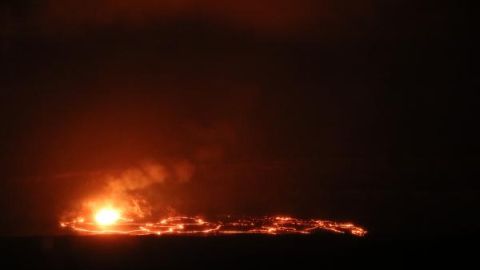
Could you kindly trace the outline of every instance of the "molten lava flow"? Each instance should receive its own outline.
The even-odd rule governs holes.
[[[62,219],[60,226],[71,231],[84,234],[116,234],[139,235],[214,235],[237,234],[267,234],[271,235],[288,234],[309,234],[322,231],[360,236],[364,236],[368,231],[351,223],[314,219],[302,219],[284,216],[251,217],[237,218],[229,216],[213,220],[208,220],[197,217],[174,216],[170,215],[159,219],[152,219],[152,213],[158,212],[150,204],[146,198],[142,197],[142,192],[155,185],[163,183],[168,179],[176,179],[181,182],[189,181],[194,168],[189,162],[169,166],[156,163],[147,163],[131,168],[119,173],[109,173],[99,179],[104,181],[106,185],[95,195],[84,200],[74,212],[67,213]]]
[[[340,223],[331,221],[312,219],[307,220],[289,217],[276,216],[272,217],[250,218],[236,218],[228,217],[213,221],[209,221],[196,217],[184,217],[178,216],[165,218],[155,222],[135,222],[131,220],[120,218],[120,214],[117,210],[106,208],[100,210],[95,216],[94,220],[89,221],[82,218],[75,218],[69,221],[64,221],[60,223],[62,228],[68,228],[75,232],[86,234],[116,234],[139,235],[213,235],[236,234],[267,234],[271,235],[288,234],[309,234],[321,231],[326,231],[343,234],[348,234],[356,236],[364,236],[368,231],[351,223]]]
[[[99,225],[104,226],[109,226],[114,224],[118,221],[120,217],[120,213],[118,210],[110,208],[103,208],[97,212],[95,216],[95,220]]]

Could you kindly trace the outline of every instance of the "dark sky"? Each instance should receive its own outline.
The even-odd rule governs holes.
[[[57,222],[60,214],[103,185],[94,176],[99,172],[124,170],[147,160],[168,164],[186,160],[195,166],[195,173],[189,183],[172,183],[153,188],[147,194],[159,203],[190,214],[286,214],[354,221],[379,234],[469,233],[480,228],[478,215],[480,162],[477,126],[478,78],[473,78],[473,28],[469,23],[469,7],[459,1],[341,0],[172,1],[54,0],[29,1],[3,0],[0,7],[0,235],[48,234],[57,232]]]

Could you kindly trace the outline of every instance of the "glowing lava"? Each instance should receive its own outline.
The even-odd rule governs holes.
[[[99,226],[109,226],[115,224],[120,218],[120,212],[117,210],[110,208],[103,208],[98,211],[95,215],[95,220]]]
[[[236,218],[230,217],[226,217],[212,221],[210,221],[197,217],[172,216],[155,222],[137,222],[125,218],[121,218],[119,212],[115,210],[106,208],[96,213],[94,221],[82,220],[75,218],[69,221],[64,221],[60,223],[61,227],[83,234],[113,234],[136,235],[204,235],[259,234],[277,235],[286,234],[310,234],[322,231],[326,231],[341,234],[347,234],[360,237],[364,236],[368,232],[364,229],[349,222],[344,223],[325,220],[311,219],[301,219],[290,217],[280,216]]]

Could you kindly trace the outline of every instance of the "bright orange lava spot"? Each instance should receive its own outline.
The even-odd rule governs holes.
[[[95,215],[95,220],[99,225],[103,226],[107,226],[115,224],[120,218],[120,212],[117,210],[110,208],[103,208],[98,211]]]

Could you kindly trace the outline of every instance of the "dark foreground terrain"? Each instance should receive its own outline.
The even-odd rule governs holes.
[[[306,269],[344,269],[348,268],[363,269],[428,269],[449,266],[454,269],[465,269],[475,267],[478,255],[478,238],[474,239],[466,237],[424,238],[400,237],[393,239],[368,236],[364,238],[356,238],[336,235],[304,235],[268,236],[260,235],[208,237],[150,237],[90,236],[86,237],[74,236],[40,237],[0,238],[1,262],[0,269],[213,269],[273,269],[277,268]]]

